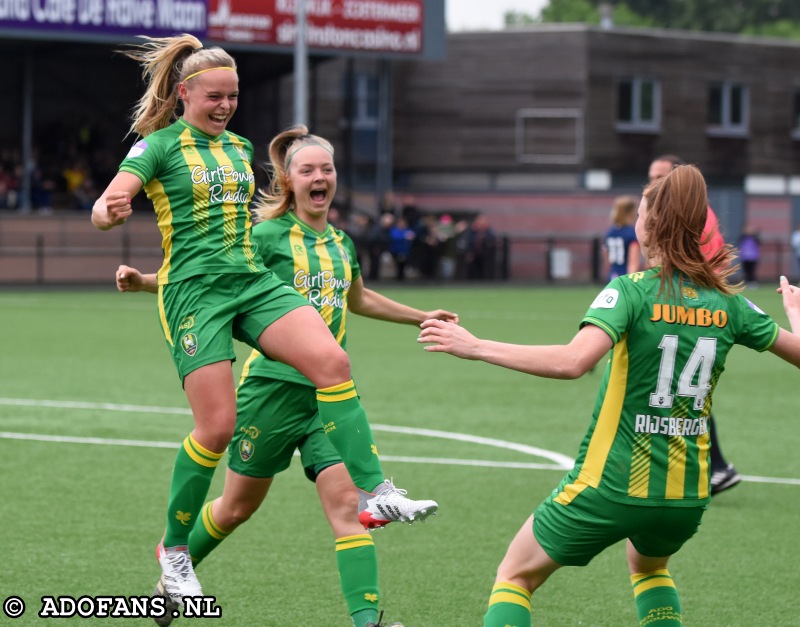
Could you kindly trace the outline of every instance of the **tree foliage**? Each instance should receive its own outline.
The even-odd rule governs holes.
[[[518,12],[506,13],[507,26],[537,23],[554,23],[563,22],[600,24],[605,4],[610,12],[614,25],[643,26],[700,31],[738,33],[765,36],[800,39],[800,1],[796,0],[626,0],[622,1],[594,0],[551,0],[538,17]]]

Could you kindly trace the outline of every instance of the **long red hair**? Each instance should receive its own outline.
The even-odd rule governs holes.
[[[741,284],[732,284],[727,281],[735,270],[731,263],[734,257],[734,249],[729,244],[722,248],[708,261],[702,252],[701,245],[708,208],[706,183],[699,169],[692,165],[678,165],[668,175],[649,184],[643,193],[648,209],[644,225],[645,238],[642,243],[660,262],[661,290],[670,289],[672,276],[676,270],[680,273],[680,282],[686,279],[696,286],[712,288],[730,296],[742,290]]]

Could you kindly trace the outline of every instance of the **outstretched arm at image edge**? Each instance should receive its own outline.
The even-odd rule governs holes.
[[[461,326],[436,320],[427,320],[421,325],[422,331],[417,341],[430,345],[425,347],[426,352],[445,352],[464,359],[477,360],[537,376],[558,379],[577,379],[594,367],[613,346],[612,339],[600,328],[591,324],[584,326],[567,345],[524,345],[499,342],[477,338]]]
[[[402,304],[365,287],[362,278],[358,277],[353,283],[348,294],[348,307],[353,313],[370,318],[404,324],[419,324],[430,318],[458,323],[458,315],[448,311],[440,309],[427,312]]]
[[[781,276],[778,291],[782,296],[784,309],[788,317],[792,332],[780,328],[777,340],[770,349],[771,352],[797,367],[800,367],[800,288],[791,285],[785,276]]]

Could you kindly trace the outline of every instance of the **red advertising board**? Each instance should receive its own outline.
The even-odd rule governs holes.
[[[396,53],[418,53],[422,51],[424,14],[424,0],[305,0],[307,46],[311,48]],[[208,37],[215,41],[247,44],[254,43],[294,46],[296,28],[296,0],[208,0]]]

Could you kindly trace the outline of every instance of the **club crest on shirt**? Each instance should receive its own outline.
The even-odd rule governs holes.
[[[697,290],[691,287],[685,286],[682,289],[682,296],[687,299],[692,299],[696,300],[698,298],[698,294]]]
[[[249,461],[252,457],[254,453],[254,444],[248,440],[242,440],[239,445],[239,451],[241,459],[245,462]]]
[[[141,156],[145,152],[148,147],[147,142],[143,139],[134,144],[131,148],[125,158],[135,158]]]
[[[248,163],[249,163],[249,158],[242,148],[236,146],[236,150],[243,162]]]
[[[348,255],[344,248],[342,246],[338,246],[337,245],[338,251],[343,261],[350,264],[350,260]]]
[[[187,333],[181,340],[181,345],[184,351],[188,356],[193,357],[196,353],[198,348],[197,339],[196,335],[193,333]]]
[[[619,296],[618,290],[612,288],[608,288],[599,293],[589,308],[594,309],[603,308],[610,309],[614,308],[618,300]]]

